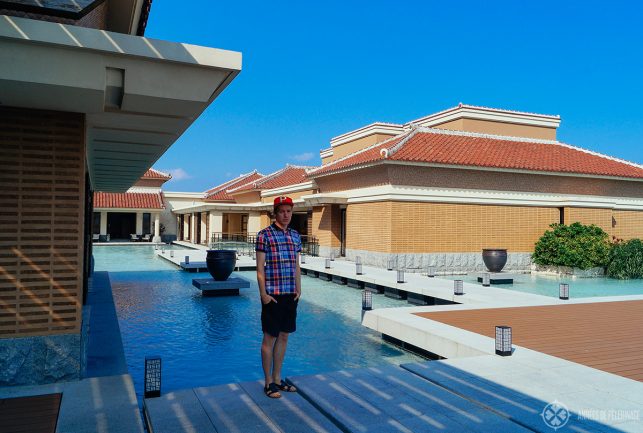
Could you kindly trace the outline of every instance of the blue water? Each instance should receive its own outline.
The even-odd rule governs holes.
[[[192,278],[204,278],[210,275],[184,272],[154,256],[153,247],[95,247],[96,270],[108,270],[111,282],[128,365],[138,396],[142,395],[144,359],[146,355],[161,355],[163,365],[163,391],[259,379],[263,378],[260,363],[260,346],[262,335],[260,321],[260,302],[254,272],[237,273],[251,281],[251,288],[241,290],[240,296],[215,298],[202,296],[191,284]],[[418,357],[382,341],[380,335],[360,325],[362,291],[304,276],[302,280],[302,297],[299,304],[297,332],[291,335],[284,367],[284,375],[310,374],[347,368],[422,361]],[[393,300],[380,295],[373,298],[373,308],[409,306],[405,301]]]
[[[514,274],[514,284],[507,284],[491,285],[495,287],[553,297],[559,297],[559,283],[569,283],[570,298],[600,297],[607,296],[643,295],[643,280],[619,280],[605,277],[597,278],[580,278],[565,276],[562,277],[554,276],[527,274]],[[478,284],[477,275],[451,276],[442,277],[442,278],[453,279],[460,279],[470,283]]]

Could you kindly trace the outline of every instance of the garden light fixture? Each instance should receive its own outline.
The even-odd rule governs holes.
[[[502,356],[510,356],[512,353],[512,328],[508,326],[495,326],[495,354]]]

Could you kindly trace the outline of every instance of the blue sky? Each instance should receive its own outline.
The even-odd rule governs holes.
[[[319,165],[319,150],[328,147],[332,137],[375,121],[401,123],[454,106],[460,103],[558,115],[562,117],[558,140],[643,164],[643,6],[640,2],[552,1],[443,2],[421,1],[338,1],[310,2],[262,1],[226,2],[195,0],[184,2],[156,0],[153,4],[145,36],[243,52],[243,70],[237,78],[155,165],[156,169],[182,171],[164,189],[176,191],[201,191],[254,168],[267,174],[286,164]]]

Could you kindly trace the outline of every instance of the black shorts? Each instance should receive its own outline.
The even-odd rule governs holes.
[[[272,301],[267,304],[262,304],[262,311],[261,315],[262,331],[274,337],[278,337],[279,333],[291,333],[296,331],[296,321],[298,301],[294,301],[295,294],[285,294],[281,295],[271,295],[278,303]]]

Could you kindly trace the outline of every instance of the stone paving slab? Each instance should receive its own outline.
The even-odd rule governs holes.
[[[323,415],[298,393],[281,392],[282,398],[278,399],[271,399],[266,397],[263,391],[263,381],[241,383],[241,386],[253,400],[284,432],[291,433],[341,433],[341,430],[334,425],[330,420]]]
[[[201,403],[192,389],[187,389],[168,393],[156,398],[144,399],[144,409],[148,426],[153,433],[175,433],[179,432],[190,433],[217,433]]]
[[[193,390],[218,433],[236,433],[240,432],[247,433],[265,433],[269,432],[280,433],[281,429],[270,419],[242,388],[238,383],[211,387],[196,388]]]
[[[381,368],[347,370],[320,375],[296,377],[291,379],[304,395],[316,405],[328,416],[334,418],[344,431],[355,432],[381,432],[490,431],[517,432],[529,431],[520,426],[438,386],[396,366],[389,366]]]
[[[402,364],[403,368],[519,423],[539,432],[551,432],[552,428],[545,424],[541,415],[548,404],[557,401],[565,405],[571,415],[565,429],[577,432],[615,432],[620,430],[627,420],[609,420],[599,421],[588,419],[579,420],[578,414],[585,410],[606,411],[612,409],[643,413],[643,405],[617,395],[605,393],[603,389],[593,383],[594,372],[585,366],[569,367],[547,367],[539,369],[522,363],[519,359],[504,358],[495,356],[483,356],[474,358],[436,361],[424,363]],[[627,424],[629,431],[643,432],[643,423],[639,423],[638,431],[632,424]],[[605,373],[596,371],[595,375],[601,378]],[[623,379],[612,375],[617,380]]]

